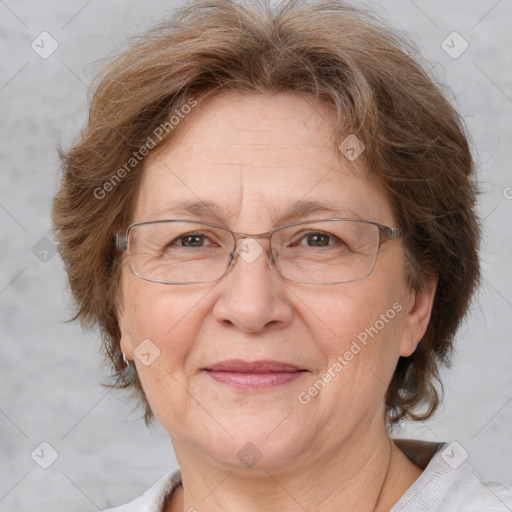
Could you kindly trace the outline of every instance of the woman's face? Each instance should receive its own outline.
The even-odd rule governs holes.
[[[334,446],[354,441],[383,426],[385,393],[399,356],[410,356],[427,327],[433,294],[414,294],[405,286],[404,251],[400,241],[384,241],[371,277],[343,284],[325,285],[297,283],[282,279],[269,264],[268,239],[259,239],[262,252],[254,260],[240,257],[220,281],[205,284],[169,285],[149,282],[133,276],[125,256],[119,313],[123,351],[133,359],[152,410],[173,439],[179,460],[181,450],[229,467],[251,466],[256,460],[259,468],[269,469],[292,464],[302,465],[313,457],[327,456]],[[386,196],[366,179],[356,160],[351,162],[337,150],[331,139],[334,116],[326,106],[312,107],[307,99],[291,94],[249,96],[225,92],[202,102],[184,121],[184,129],[168,148],[148,158],[135,206],[133,222],[175,218],[209,221],[242,233],[261,233],[286,223],[330,217],[358,217],[392,227],[397,224]],[[261,389],[241,387],[223,381],[206,368],[233,359],[250,362],[268,360],[286,363],[302,369],[287,382]],[[281,218],[286,211],[304,200],[334,207],[340,211],[318,209],[282,223]],[[216,210],[182,212],[177,208],[183,202],[214,203]]]

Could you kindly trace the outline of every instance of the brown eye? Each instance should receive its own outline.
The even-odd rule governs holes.
[[[206,239],[205,235],[199,234],[189,234],[179,237],[179,245],[186,247],[202,247]]]
[[[328,246],[329,242],[330,236],[324,233],[315,233],[308,235],[306,238],[307,245],[315,247],[321,247]]]

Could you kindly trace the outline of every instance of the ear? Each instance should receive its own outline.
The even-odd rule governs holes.
[[[420,291],[411,291],[407,302],[406,315],[400,347],[400,356],[407,357],[413,354],[426,331],[430,320],[438,280],[435,276]]]
[[[132,337],[126,328],[124,327],[122,322],[119,322],[119,326],[121,334],[120,343],[121,351],[125,354],[128,359],[133,360],[134,356],[133,352],[134,348],[132,342]]]
[[[118,299],[116,302],[116,316],[119,327],[120,333],[120,347],[122,352],[126,355],[128,359],[133,360],[133,351],[134,349],[132,341],[132,336],[130,331],[126,325],[127,320],[125,316],[123,305]]]

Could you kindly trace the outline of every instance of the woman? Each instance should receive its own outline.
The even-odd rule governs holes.
[[[461,446],[393,440],[389,431],[400,419],[426,420],[438,406],[438,367],[449,359],[454,334],[466,312],[479,278],[478,250],[479,228],[475,212],[474,166],[460,117],[413,58],[406,42],[368,14],[340,2],[285,2],[274,7],[216,0],[189,4],[172,21],[149,32],[105,70],[92,102],[89,122],[74,147],[62,155],[64,176],[52,211],[59,244],[82,321],[100,325],[119,388],[132,388],[144,407],[147,421],[154,415],[171,436],[181,471],[165,476],[140,498],[114,511],[170,511],[291,510],[330,511],[511,510],[512,488],[482,483],[469,466]]]

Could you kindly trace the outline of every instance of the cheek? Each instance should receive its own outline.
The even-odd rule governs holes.
[[[198,331],[201,325],[202,309],[202,297],[205,292],[196,290],[178,290],[155,283],[146,282],[129,276],[126,280],[127,284],[124,296],[124,312],[123,319],[135,357],[141,363],[145,362],[143,358],[138,357],[146,345],[158,354],[158,362],[155,358],[155,364],[148,365],[140,364],[140,371],[141,381],[146,375],[155,374],[156,367],[161,366],[174,373],[181,373],[187,355],[192,348]]]
[[[316,296],[309,290],[300,291],[296,294],[299,300],[298,305],[303,312],[303,322],[310,327],[321,349],[327,356],[331,357],[341,354],[350,347],[351,343],[356,340],[362,345],[370,345],[368,341],[378,337],[387,337],[394,338],[399,331],[403,320],[401,298],[399,290],[394,287],[372,282],[371,278],[364,281],[349,283],[322,289],[320,293]]]
[[[127,292],[124,296],[125,316],[129,339],[134,352],[133,357],[144,392],[155,415],[163,425],[172,425],[172,430],[180,429],[173,423],[173,418],[181,418],[188,406],[188,382],[190,375],[188,369],[199,330],[204,320],[204,304],[201,300],[206,291],[173,290],[162,285],[137,280],[125,288]]]
[[[313,385],[322,390],[318,394],[311,388],[312,396],[320,396],[317,405],[328,402],[335,405],[329,408],[329,414],[336,416],[344,416],[348,407],[358,417],[364,416],[366,410],[373,410],[377,403],[382,402],[398,358],[401,332],[404,320],[404,310],[399,289],[392,286],[379,286],[375,283],[361,281],[347,284],[342,287],[332,287],[328,294],[323,290],[321,296],[316,298],[305,292],[299,297],[306,306],[307,316],[304,321],[309,326],[318,348],[323,354],[322,368],[315,377],[323,382]]]
[[[317,321],[319,325],[329,324],[329,335],[316,337],[317,346],[323,353],[324,367],[311,381],[308,388],[304,389],[300,400],[322,417],[325,423],[335,425],[342,429],[348,430],[372,421],[376,413],[381,414],[388,386],[397,362],[399,350],[399,335],[403,321],[403,310],[400,303],[382,295],[366,296],[364,300],[347,294],[321,308],[323,322]]]

